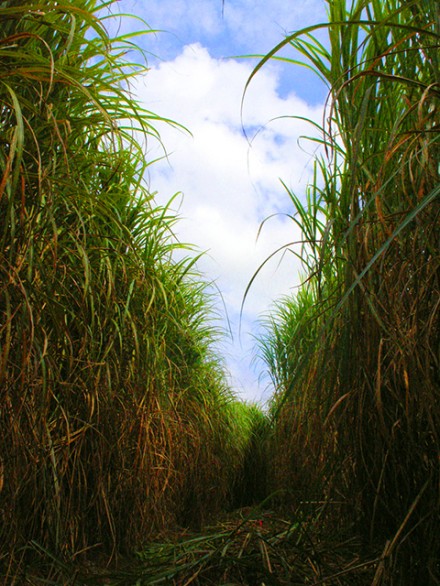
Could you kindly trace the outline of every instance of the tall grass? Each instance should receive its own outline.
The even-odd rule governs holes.
[[[232,474],[242,458],[233,440],[236,435],[223,366],[213,348],[219,332],[211,324],[212,303],[190,257],[177,263],[173,258],[172,224],[177,218],[156,203],[142,180],[148,165],[141,143],[150,136],[160,139],[156,126],[160,118],[140,106],[129,93],[130,77],[146,70],[125,60],[133,47],[130,37],[110,38],[98,14],[113,3],[90,0],[27,2],[6,1],[0,4],[0,363],[0,479],[0,560],[2,576],[11,583],[21,559],[31,550],[48,551],[62,559],[104,555],[106,559],[133,548],[155,533],[179,523],[200,522],[228,502]]]
[[[316,163],[321,177],[310,188],[307,203],[291,192],[297,220],[303,227],[308,244],[303,251],[307,280],[299,295],[278,305],[261,347],[278,390],[273,404],[276,424],[272,475],[275,487],[289,487],[303,499],[315,494],[339,505],[333,523],[354,524],[367,543],[383,549],[383,560],[376,572],[374,584],[436,584],[440,581],[438,524],[440,519],[439,470],[440,439],[439,280],[439,86],[440,13],[438,3],[431,1],[387,2],[331,0],[328,5],[329,22],[289,35],[260,62],[253,75],[285,46],[291,46],[330,87],[322,136],[325,155]],[[329,34],[328,50],[313,37],[315,31],[325,28]]]

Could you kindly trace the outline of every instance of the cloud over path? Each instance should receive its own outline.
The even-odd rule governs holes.
[[[241,340],[238,335],[240,307],[247,284],[261,263],[277,248],[300,238],[299,232],[283,212],[292,213],[290,201],[280,182],[281,177],[298,195],[304,192],[312,171],[313,151],[311,144],[299,137],[311,134],[311,126],[293,117],[305,117],[319,122],[322,116],[322,106],[310,106],[292,92],[281,98],[279,88],[279,69],[269,66],[260,71],[249,87],[241,113],[241,104],[245,85],[254,65],[250,61],[214,58],[199,42],[183,46],[181,53],[171,60],[162,62],[153,67],[145,77],[138,80],[134,90],[147,108],[186,127],[191,134],[163,125],[158,129],[169,156],[151,167],[151,188],[159,193],[158,199],[165,204],[175,192],[183,192],[176,230],[179,240],[193,244],[207,253],[198,265],[209,278],[215,280],[223,295],[233,331],[234,340],[230,348],[225,349],[234,384],[246,399],[260,399],[261,391],[249,365],[253,345],[252,336],[258,316],[267,311],[272,301],[298,284],[298,265],[293,255],[286,255],[278,269],[279,256],[267,264],[253,284],[244,308]],[[162,155],[159,145],[149,144],[148,159]],[[265,224],[257,241],[261,221],[273,215]]]

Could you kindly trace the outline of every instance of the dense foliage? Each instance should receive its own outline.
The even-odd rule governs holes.
[[[232,477],[242,463],[245,441],[235,420],[235,408],[220,359],[213,348],[219,333],[212,324],[212,302],[190,256],[178,262],[173,259],[172,226],[175,220],[168,210],[157,205],[143,178],[149,162],[144,159],[143,142],[148,135],[160,138],[154,126],[159,117],[141,108],[129,93],[130,76],[147,71],[126,61],[125,55],[134,50],[130,37],[110,39],[105,28],[105,5],[94,0],[77,0],[70,2],[28,0],[0,2],[0,393],[0,453],[1,471],[0,504],[0,563],[8,576],[28,550],[42,548],[66,560],[83,553],[108,556],[132,549],[162,530],[180,523],[197,525],[230,502]]]
[[[329,51],[313,37],[313,28],[289,36],[262,61],[256,71],[283,47],[290,44],[327,83],[330,90],[322,133],[323,156],[317,163],[318,178],[309,189],[307,200],[290,193],[307,244],[303,248],[305,283],[297,296],[281,301],[270,320],[261,347],[277,390],[273,403],[276,431],[271,450],[273,488],[288,487],[298,500],[311,497],[326,498],[334,515],[333,522],[346,526],[352,523],[367,543],[383,549],[383,562],[377,571],[376,583],[439,583],[440,465],[440,400],[439,247],[440,239],[439,124],[440,72],[438,56],[440,35],[439,4],[433,1],[334,1],[329,2]]]

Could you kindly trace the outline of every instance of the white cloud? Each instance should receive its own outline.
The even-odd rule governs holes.
[[[137,85],[137,93],[148,109],[179,122],[191,130],[192,136],[165,125],[160,128],[162,140],[170,154],[169,159],[151,166],[151,188],[159,191],[159,200],[165,202],[177,191],[182,191],[184,195],[179,214],[182,218],[175,228],[180,240],[191,243],[210,253],[200,260],[200,267],[210,278],[214,278],[222,292],[233,323],[235,338],[238,330],[237,318],[247,284],[261,263],[277,248],[301,237],[293,222],[279,214],[266,221],[257,243],[256,239],[261,221],[266,217],[282,210],[292,214],[290,202],[279,181],[280,177],[298,193],[302,194],[311,175],[312,156],[297,146],[298,137],[313,130],[303,121],[285,118],[270,122],[274,118],[285,115],[305,117],[320,121],[322,108],[312,108],[293,94],[285,98],[279,97],[276,70],[269,68],[261,70],[250,85],[245,101],[242,120],[240,110],[243,89],[252,69],[250,62],[214,59],[199,43],[187,46],[173,61],[165,62],[154,68]],[[293,255],[287,255],[279,271],[277,266],[280,256],[268,263],[255,280],[246,301],[243,324],[248,328],[276,297],[287,292],[298,283],[298,264]],[[248,369],[235,361],[232,374],[240,375],[246,398],[258,397],[255,380],[250,382]],[[243,331],[243,350],[236,344],[230,351],[236,358],[239,352],[249,355],[249,333]],[[242,131],[242,122],[256,134],[250,145]],[[159,155],[159,150],[150,145],[149,159]]]

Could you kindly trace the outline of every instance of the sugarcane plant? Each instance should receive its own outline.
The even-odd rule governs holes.
[[[317,175],[305,196],[289,191],[295,211],[289,215],[302,227],[305,243],[302,250],[304,283],[298,294],[280,302],[266,322],[266,332],[261,342],[261,351],[277,390],[272,404],[275,427],[271,476],[275,487],[286,487],[300,500],[312,494],[333,504],[335,528],[354,522],[365,543],[382,550],[383,559],[377,570],[375,584],[437,583],[439,579],[439,479],[440,370],[439,303],[440,184],[439,179],[440,13],[437,1],[419,1],[329,0],[327,22],[290,34],[259,62],[248,83],[271,58],[312,67],[329,88],[320,138],[321,153],[316,160]],[[292,57],[277,54],[287,47],[294,52]],[[322,40],[322,31],[328,31],[328,42]]]
[[[233,422],[232,395],[215,344],[221,332],[212,319],[215,303],[196,267],[197,256],[189,250],[176,261],[174,251],[185,246],[176,241],[172,228],[176,218],[169,205],[159,206],[145,179],[150,162],[145,153],[145,140],[160,141],[159,124],[175,124],[148,111],[130,91],[132,76],[148,75],[144,53],[134,53],[134,34],[111,37],[106,27],[112,2],[93,0],[29,0],[0,2],[0,393],[0,559],[1,575],[9,584],[18,579],[30,557],[46,552],[64,561],[90,556],[114,558],[168,527],[191,520],[201,522],[230,499],[232,478],[242,459]]]

